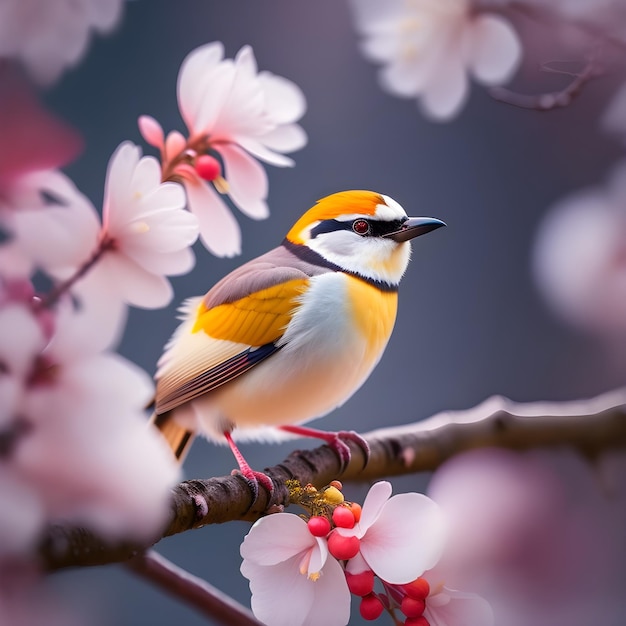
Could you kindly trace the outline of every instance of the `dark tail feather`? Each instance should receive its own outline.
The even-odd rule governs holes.
[[[195,433],[179,425],[173,418],[171,411],[158,415],[154,412],[150,421],[161,433],[170,447],[177,460],[182,464],[195,438]]]

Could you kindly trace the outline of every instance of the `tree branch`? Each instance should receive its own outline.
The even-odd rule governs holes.
[[[169,594],[195,608],[203,614],[219,622],[233,626],[261,626],[250,610],[244,607],[205,581],[181,569],[154,551],[151,550],[133,557],[126,565],[134,573],[155,584]]]
[[[237,520],[253,521],[271,509],[275,511],[290,503],[285,481],[291,479],[321,487],[334,479],[369,481],[387,476],[434,470],[451,457],[467,450],[484,447],[499,447],[520,450],[543,447],[574,447],[587,457],[594,458],[606,450],[626,447],[626,387],[589,400],[565,403],[538,403],[518,404],[501,397],[493,397],[471,410],[444,412],[415,424],[372,431],[364,435],[371,447],[370,461],[365,469],[363,454],[358,447],[351,445],[352,459],[345,471],[340,473],[339,459],[327,445],[308,451],[295,451],[280,464],[264,471],[274,481],[275,489],[271,499],[262,489],[256,502],[252,503],[250,490],[244,480],[236,476],[184,481],[173,490],[170,520],[162,535],[168,536],[206,525]],[[141,545],[129,543],[107,543],[83,529],[54,526],[48,529],[40,550],[43,565],[47,570],[125,561],[142,552],[162,537]]]

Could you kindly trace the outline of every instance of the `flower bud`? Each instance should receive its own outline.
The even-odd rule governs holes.
[[[330,486],[324,490],[324,498],[326,502],[330,504],[334,504],[338,505],[344,502],[344,497],[342,493],[335,486]]]
[[[212,181],[219,177],[221,173],[221,167],[219,162],[215,157],[205,154],[198,157],[197,158],[194,165],[196,172],[201,178],[208,181]]]

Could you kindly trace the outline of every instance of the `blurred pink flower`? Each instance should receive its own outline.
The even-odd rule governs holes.
[[[245,45],[233,60],[224,58],[223,44],[214,41],[191,52],[182,63],[178,79],[178,99],[180,111],[189,131],[188,140],[175,130],[166,137],[159,123],[148,115],[139,118],[139,127],[145,141],[161,150],[164,178],[181,180],[185,186],[189,209],[199,218],[201,239],[208,250],[219,256],[232,256],[240,253],[240,231],[237,223],[221,196],[226,194],[240,210],[253,219],[264,219],[269,213],[267,202],[268,183],[265,171],[256,158],[277,166],[292,166],[294,161],[283,154],[302,148],[306,142],[306,135],[297,122],[304,113],[306,105],[303,94],[295,84],[286,79],[267,72],[258,72],[253,50]]]
[[[241,572],[249,581],[252,594],[252,610],[259,620],[271,626],[343,626],[348,623],[350,612],[350,596],[343,569],[337,560],[329,555],[326,538],[312,536],[306,521],[297,516],[287,513],[278,513],[259,519],[252,527],[241,547],[242,564]]]
[[[431,585],[431,591],[426,600],[426,606],[423,614],[431,626],[491,626],[494,622],[493,612],[489,603],[483,598],[476,594],[455,590],[442,585]],[[431,577],[428,572],[423,576],[431,583]]]
[[[14,58],[23,64],[34,78],[42,83],[50,83],[56,80],[64,69],[75,65],[85,53],[92,30],[104,33],[109,31],[115,26],[122,12],[123,0],[78,0],[71,2],[64,0],[4,0],[0,5],[0,57]]]
[[[572,324],[594,331],[617,333],[626,333],[626,163],[621,163],[614,171],[606,187],[585,190],[567,197],[550,209],[539,229],[533,255],[534,272],[537,283],[548,303],[559,315]]]
[[[423,0],[419,2],[407,2],[403,0],[352,0],[357,29],[363,38],[361,49],[367,58],[384,66],[380,73],[380,81],[384,90],[401,97],[416,97],[425,115],[437,121],[446,121],[457,115],[467,99],[469,91],[468,72],[479,82],[486,85],[502,85],[510,79],[520,63],[521,45],[515,32],[508,21],[499,15],[479,13],[469,0]]]
[[[391,497],[392,489],[390,482],[382,481],[376,483],[370,488],[363,505],[360,521],[351,529],[337,528],[333,531],[345,537],[358,537],[360,545],[359,554],[348,562],[346,570],[351,573],[357,573],[366,569],[371,569],[375,575],[390,584],[403,584],[414,580],[437,563],[444,548],[446,533],[446,521],[438,506],[429,498],[422,494],[414,493],[399,494]]]
[[[0,199],[5,195],[15,179],[28,172],[52,169],[63,166],[75,158],[82,148],[82,140],[75,130],[43,108],[26,82],[7,67],[0,66],[0,151]],[[0,23],[0,30],[6,25]]]
[[[166,276],[184,273],[192,268],[195,260],[191,246],[198,236],[197,219],[184,209],[185,200],[183,188],[178,183],[161,183],[161,171],[157,160],[152,157],[141,157],[140,149],[129,142],[122,144],[111,158],[106,183],[102,227],[95,208],[64,174],[53,170],[33,172],[17,178],[0,205],[0,220],[14,238],[0,247],[0,276],[29,277],[37,267],[59,281],[47,299],[48,305],[70,291],[82,309],[90,311],[99,329],[100,350],[110,346],[119,338],[126,314],[125,303],[150,308],[164,306],[172,299],[172,288]]]
[[[84,314],[62,305],[56,312],[52,328],[38,312],[36,302],[20,303],[9,300],[0,305],[0,396],[2,402],[2,419],[0,423],[3,492],[8,498],[2,507],[13,509],[13,516],[0,515],[0,523],[5,529],[13,529],[14,544],[26,544],[25,530],[38,531],[43,521],[63,520],[88,526],[110,536],[129,538],[150,536],[160,528],[167,516],[170,490],[178,478],[179,470],[159,435],[146,427],[143,409],[152,396],[153,388],[149,375],[117,355],[99,352],[100,340],[92,325],[90,334],[84,332],[89,326],[75,322]],[[20,526],[13,523],[28,510],[39,514]]]
[[[610,462],[590,463],[569,450],[537,452],[522,454],[493,449],[470,452],[450,460],[435,473],[428,492],[450,518],[450,539],[442,559],[433,572],[424,575],[434,584],[441,580],[452,587],[471,590],[486,598],[493,608],[496,623],[511,626],[539,623],[543,626],[584,626],[590,623],[623,624],[626,613],[623,598],[626,549],[623,539],[626,505],[623,477],[626,458],[623,453],[614,453]]]
[[[25,174],[14,181],[0,206],[0,218],[7,229],[13,236],[13,242],[37,268],[56,274],[70,274],[76,270],[82,261],[89,258],[96,248],[100,226],[99,215],[91,203],[62,172],[54,170],[43,170]]]

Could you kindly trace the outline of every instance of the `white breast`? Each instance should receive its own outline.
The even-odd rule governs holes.
[[[348,294],[350,278],[340,273],[331,272],[311,278],[310,289],[302,296],[301,305],[289,324],[281,341],[282,349],[240,377],[193,402],[196,413],[205,431],[219,440],[225,428],[232,424],[236,427],[235,435],[239,438],[257,438],[257,427],[299,423],[324,415],[345,402],[362,384],[376,363],[368,356],[368,339],[353,323]],[[252,429],[246,436],[246,429]]]

